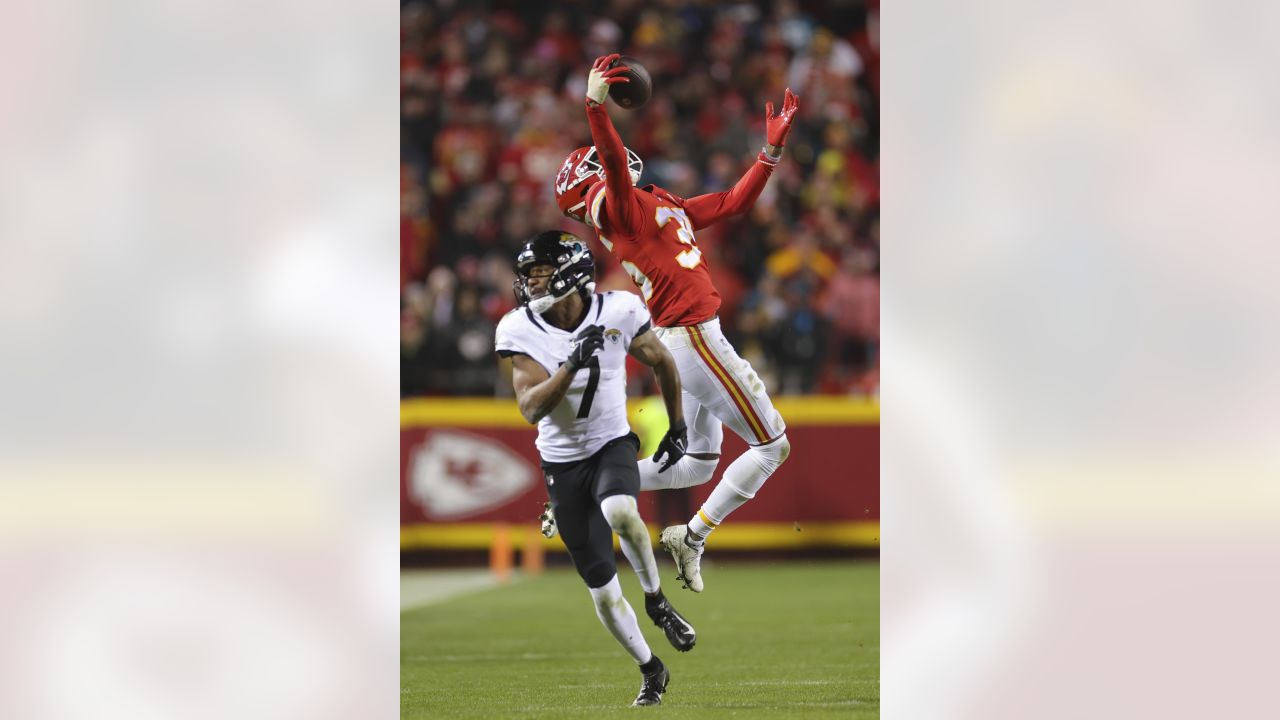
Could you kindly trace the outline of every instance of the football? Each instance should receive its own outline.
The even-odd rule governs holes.
[[[628,72],[624,74],[630,81],[626,83],[613,83],[609,89],[609,97],[622,108],[632,110],[641,107],[649,100],[652,90],[652,84],[650,74],[640,61],[633,57],[627,56],[621,56],[610,64],[610,68],[623,65],[629,68]]]

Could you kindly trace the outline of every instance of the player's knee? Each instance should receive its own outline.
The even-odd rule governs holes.
[[[669,477],[668,487],[678,489],[691,487],[703,484],[710,480],[719,461],[718,456],[715,456],[711,459],[697,458],[687,455],[666,471]]]
[[[623,535],[644,523],[633,500],[629,495],[614,495],[604,498],[601,502],[601,509],[607,522],[614,531]]]
[[[748,500],[752,499],[768,479],[786,459],[790,451],[789,442],[784,434],[768,444],[750,446],[747,452],[759,471],[738,476],[736,484],[727,477],[725,481],[730,482],[730,486],[738,495]]]
[[[625,509],[616,509],[606,514],[606,519],[611,528],[617,533],[628,528],[633,514]]]
[[[773,472],[785,462],[790,453],[790,445],[787,436],[783,434],[770,443],[752,447],[759,455],[763,465],[769,472]]]

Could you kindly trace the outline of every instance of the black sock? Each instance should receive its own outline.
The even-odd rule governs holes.
[[[647,675],[657,671],[662,667],[662,663],[656,654],[653,654],[648,662],[640,665],[639,667],[642,673]]]

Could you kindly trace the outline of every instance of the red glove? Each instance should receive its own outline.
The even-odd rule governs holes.
[[[783,146],[790,131],[792,122],[798,107],[798,96],[794,95],[788,87],[785,94],[782,110],[778,115],[774,115],[774,106],[772,102],[766,103],[766,137],[769,144],[779,147]]]
[[[608,65],[621,56],[617,52],[609,55],[598,57],[594,62],[588,77],[586,95],[587,99],[597,104],[603,104],[608,94],[609,86],[617,82],[629,83],[629,78],[617,77],[629,71],[628,66],[622,65],[610,69]]]

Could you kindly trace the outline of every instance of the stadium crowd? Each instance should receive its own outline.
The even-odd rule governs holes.
[[[525,239],[544,228],[561,228],[588,240],[597,257],[598,289],[639,291],[588,230],[559,214],[551,185],[562,161],[574,148],[592,144],[582,102],[591,59],[615,50],[641,59],[652,75],[655,95],[638,111],[608,108],[621,137],[645,162],[641,184],[655,183],[683,196],[726,190],[746,171],[762,146],[765,102],[780,105],[786,86],[800,95],[800,110],[782,161],[751,213],[698,232],[698,242],[724,301],[720,313],[725,334],[776,394],[873,394],[878,392],[879,296],[878,0],[741,2],[670,0],[536,3],[435,1],[402,3],[401,102],[401,395],[510,395],[510,382],[500,374],[492,340],[497,320],[514,306],[512,259]],[[636,392],[651,392],[651,373],[631,372]]]

